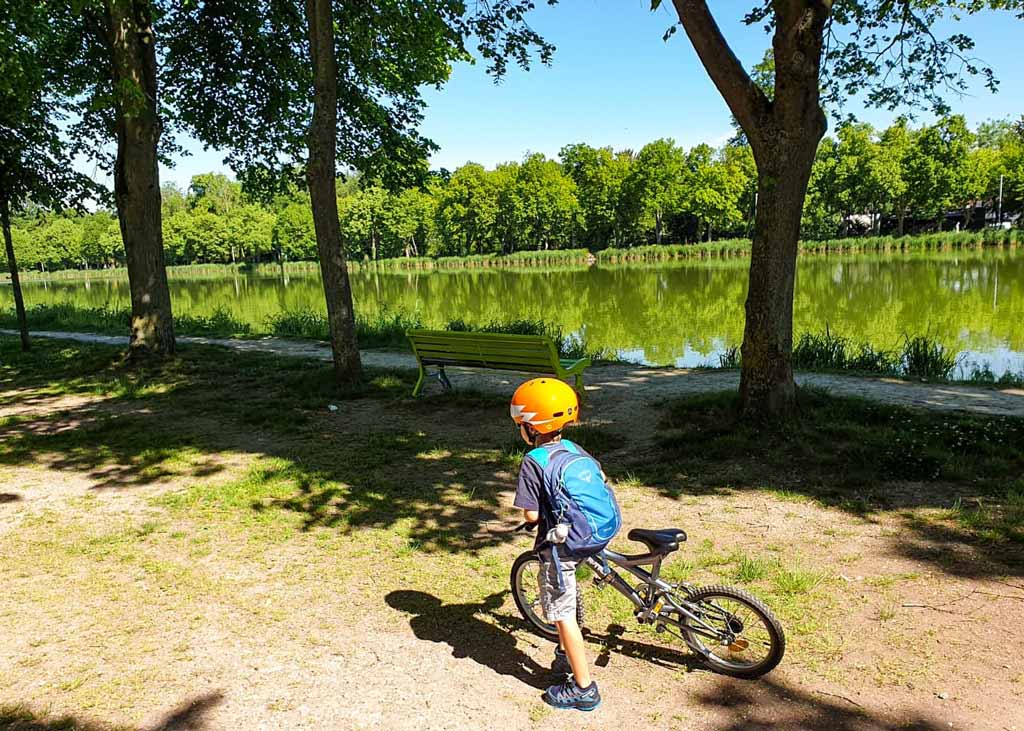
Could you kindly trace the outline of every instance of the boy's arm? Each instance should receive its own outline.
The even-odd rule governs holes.
[[[514,507],[522,509],[524,518],[529,523],[535,523],[539,521],[540,493],[543,477],[543,473],[536,461],[527,456],[522,461],[514,503]]]

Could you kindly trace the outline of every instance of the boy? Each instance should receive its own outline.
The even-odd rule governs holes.
[[[547,689],[542,697],[544,701],[557,708],[590,711],[596,709],[601,701],[597,684],[591,680],[582,634],[576,618],[577,589],[576,576],[577,561],[560,557],[562,581],[559,589],[558,572],[549,547],[545,547],[548,531],[555,527],[547,524],[550,511],[545,504],[544,471],[542,466],[528,453],[523,458],[514,505],[523,510],[526,522],[537,525],[537,546],[541,562],[539,579],[540,601],[545,617],[556,625],[559,635],[552,670],[565,676],[564,681]],[[562,427],[578,420],[578,400],[575,391],[562,381],[552,378],[537,378],[523,383],[514,394],[511,405],[511,415],[524,441],[532,447],[553,450],[560,444]],[[581,454],[586,454],[581,448],[575,447]]]

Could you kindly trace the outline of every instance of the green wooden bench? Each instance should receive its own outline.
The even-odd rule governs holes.
[[[427,373],[426,366],[436,366],[438,370],[436,376],[447,391],[452,388],[445,371],[446,366],[458,366],[548,374],[567,380],[572,376],[581,402],[585,399],[582,372],[592,363],[589,358],[574,360],[560,359],[553,341],[545,336],[492,333],[415,330],[406,332],[419,363],[419,377],[413,391],[414,398],[421,392]]]

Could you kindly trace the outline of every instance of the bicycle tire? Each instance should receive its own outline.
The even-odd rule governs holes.
[[[759,599],[743,589],[724,585],[712,585],[695,589],[686,599],[691,604],[703,602],[716,597],[731,600],[744,605],[760,619],[771,640],[769,651],[765,659],[753,665],[744,666],[729,662],[710,651],[701,653],[705,663],[712,670],[720,674],[743,679],[754,679],[762,676],[774,669],[783,659],[786,643],[785,634],[781,624],[770,609]],[[703,636],[684,630],[688,641],[706,649]]]
[[[557,641],[558,637],[557,630],[554,625],[538,615],[529,601],[521,592],[522,584],[521,576],[531,564],[536,564],[538,572],[541,564],[536,551],[527,551],[517,557],[512,566],[510,574],[510,587],[517,609],[534,631],[543,636]],[[576,610],[576,616],[578,624],[582,629],[584,622],[585,614],[581,583],[577,581]]]

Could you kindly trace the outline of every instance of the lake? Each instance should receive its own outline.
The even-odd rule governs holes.
[[[607,349],[635,362],[689,366],[717,362],[717,355],[742,340],[747,259],[582,268],[556,271],[484,269],[376,273],[363,269],[352,274],[357,311],[369,317],[384,309],[418,312],[427,324],[440,325],[457,318],[476,323],[519,318],[543,319],[582,335],[591,349]],[[904,335],[929,334],[964,353],[964,363],[986,364],[996,373],[1024,371],[1024,252],[989,249],[937,254],[803,256],[799,261],[794,309],[795,332],[824,329],[884,348],[896,348]],[[177,313],[209,315],[220,306],[262,331],[269,315],[285,310],[325,310],[319,276],[260,273],[191,279],[176,277],[171,280],[173,303]],[[79,306],[126,307],[130,301],[126,279],[114,278],[108,280],[29,282],[24,287],[28,305],[70,301]],[[12,307],[10,288],[1,286],[0,306]]]

